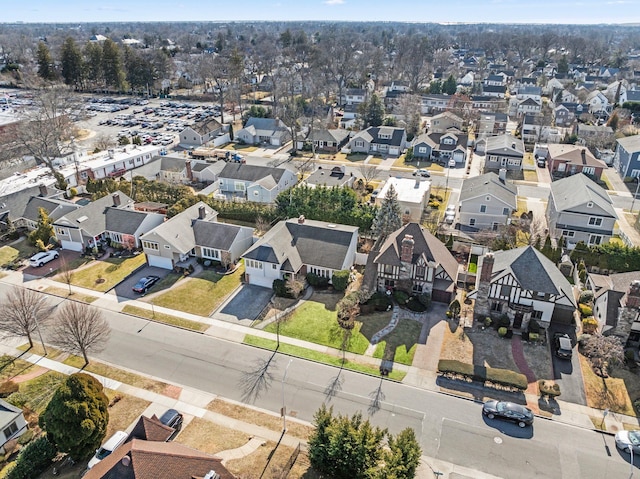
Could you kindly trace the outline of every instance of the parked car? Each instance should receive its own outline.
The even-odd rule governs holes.
[[[424,169],[419,169],[413,172],[413,176],[428,177],[430,177],[430,173],[428,170]]]
[[[453,205],[448,205],[445,211],[445,215],[444,219],[447,224],[452,224],[455,220],[456,211],[456,207]]]
[[[132,288],[134,292],[139,293],[145,293],[156,283],[161,279],[157,276],[151,275],[142,278],[137,282],[133,288]]]
[[[571,359],[572,355],[572,346],[571,339],[568,334],[560,333],[555,333],[553,338],[554,350],[555,354],[558,358],[565,359]]]
[[[490,419],[496,418],[515,422],[519,427],[523,428],[528,425],[532,425],[534,418],[532,411],[526,407],[511,402],[490,400],[484,403],[482,410],[483,415]]]
[[[41,252],[34,255],[30,258],[29,263],[31,267],[41,267],[45,264],[53,260],[58,258],[59,256],[58,252],[54,250],[49,251]]]
[[[168,441],[172,440],[178,433],[181,429],[183,424],[183,416],[177,410],[173,409],[168,409],[159,419],[161,423],[174,429],[174,431],[170,437],[166,440]]]
[[[102,460],[108,456],[116,449],[125,442],[128,437],[127,433],[123,431],[117,431],[99,448],[89,462],[87,468],[90,469]]]
[[[538,157],[536,161],[538,167],[543,168],[546,166],[546,159],[543,157]]]
[[[452,158],[448,162],[448,167],[450,168],[454,168],[456,165],[456,160]]]
[[[640,454],[640,431],[631,431],[623,430],[615,433],[615,441],[617,448],[623,451],[627,452],[631,452],[633,450],[634,455]]]

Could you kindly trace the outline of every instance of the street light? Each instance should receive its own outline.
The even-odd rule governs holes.
[[[285,370],[282,380],[282,407],[281,414],[283,418],[283,435],[286,431],[286,408],[285,403],[284,386],[288,370],[293,360],[291,358]]]

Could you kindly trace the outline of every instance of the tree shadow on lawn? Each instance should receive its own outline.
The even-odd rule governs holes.
[[[395,360],[397,354],[402,355],[405,361],[400,361],[406,364],[412,348],[418,344],[423,326],[423,324],[413,320],[405,319],[400,319],[395,329],[380,339],[380,343],[384,343],[384,350],[380,353],[379,347],[374,354],[374,357],[391,361]],[[367,328],[367,323],[364,321],[360,331],[371,342],[372,338],[378,331],[373,331],[374,327],[370,325]]]

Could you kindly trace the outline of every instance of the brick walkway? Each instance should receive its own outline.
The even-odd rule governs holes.
[[[523,347],[520,335],[514,335],[511,342],[513,359],[521,373],[525,375],[527,379],[528,383],[535,383],[537,379],[534,372],[530,368],[524,356]]]

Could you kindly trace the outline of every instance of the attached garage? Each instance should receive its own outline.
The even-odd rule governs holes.
[[[447,303],[447,304],[451,302],[452,293],[448,291],[446,291],[434,289],[433,291],[432,289],[432,300],[436,302]]]
[[[147,254],[147,261],[149,266],[153,266],[169,270],[173,269],[173,263],[172,258],[163,257],[154,255]]]
[[[453,155],[453,159],[457,162],[455,163],[463,163],[465,158],[465,156],[464,152],[460,151],[454,151]]]

